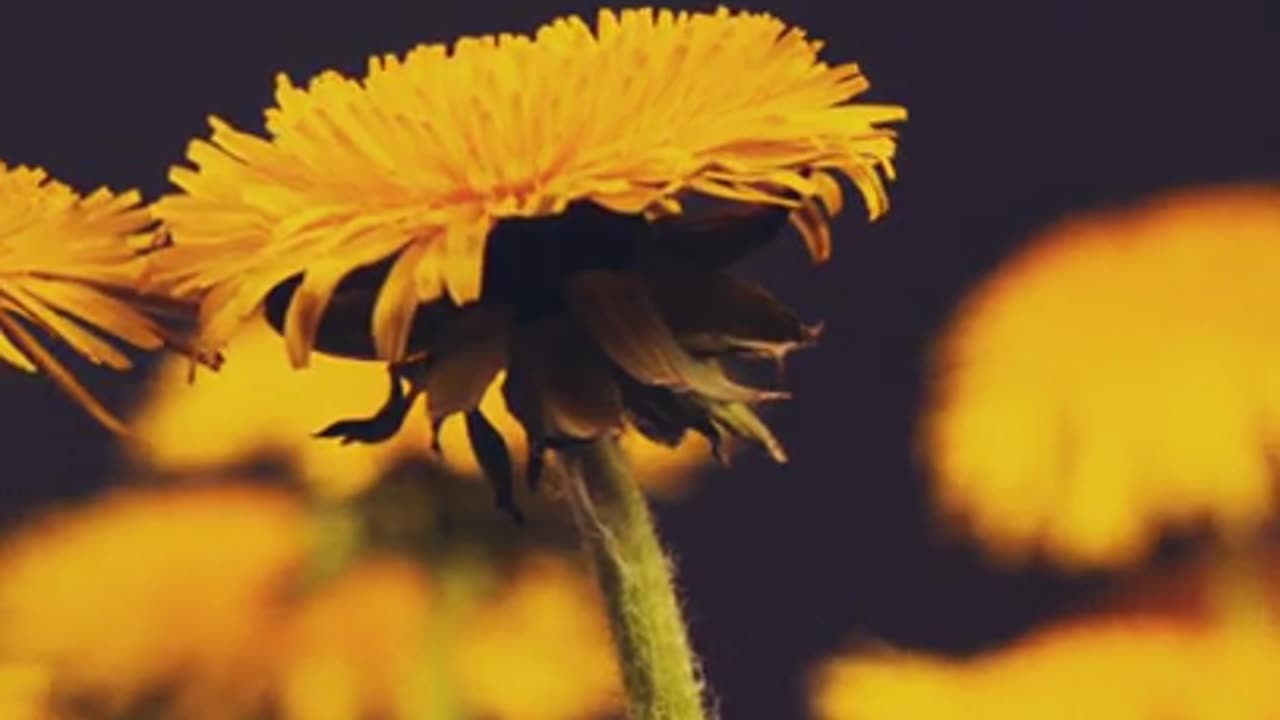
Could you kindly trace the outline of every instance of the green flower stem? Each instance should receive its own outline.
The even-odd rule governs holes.
[[[674,586],[671,563],[662,549],[645,499],[631,475],[627,463],[613,440],[604,439],[567,455],[570,462],[570,503],[605,599],[615,642],[619,651],[631,720],[704,720],[707,716],[697,662],[691,648]]]

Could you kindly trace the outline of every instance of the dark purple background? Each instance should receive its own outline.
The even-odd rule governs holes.
[[[932,533],[910,443],[927,343],[961,293],[1036,227],[1071,210],[1192,182],[1280,177],[1280,3],[1272,2],[963,2],[905,0],[747,3],[774,12],[828,41],[828,58],[860,61],[875,85],[870,98],[909,105],[892,214],[872,227],[851,211],[840,220],[834,261],[812,269],[795,241],[750,269],[806,314],[829,323],[823,347],[794,359],[790,378],[797,399],[769,416],[794,458],[781,469],[754,455],[711,477],[685,503],[659,508],[664,531],[680,562],[695,639],[727,718],[790,718],[802,714],[804,674],[812,662],[863,636],[914,646],[962,652],[997,643],[1078,595],[1089,584],[1040,574],[1002,574],[983,567],[971,550]],[[279,69],[300,80],[328,66],[360,71],[367,55],[468,33],[529,29],[558,13],[594,11],[587,2],[353,0],[348,3],[117,3],[23,6],[27,19],[6,11],[0,35],[0,159],[41,165],[75,186],[139,186],[151,197],[165,189],[164,168],[181,159],[188,137],[205,134],[207,112],[256,129]],[[2,370],[5,516],[30,503],[85,494],[110,479],[113,459],[108,438],[50,387]],[[91,374],[118,405],[138,385]]]

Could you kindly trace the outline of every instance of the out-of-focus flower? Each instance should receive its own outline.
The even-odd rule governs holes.
[[[375,561],[355,567],[292,611],[279,649],[279,703],[287,720],[347,720],[351,718],[380,717],[410,720],[428,716],[423,709],[433,706],[433,686],[446,671],[429,653],[431,590],[421,569],[409,562]]]
[[[1139,578],[1097,596],[1086,608],[1004,647],[966,659],[944,658],[918,653],[876,651],[854,653],[826,664],[813,678],[813,703],[821,720],[924,718],[1073,718],[1143,720],[1218,718],[1225,720],[1269,720],[1280,715],[1280,703],[1269,689],[1280,657],[1280,556],[1274,546],[1258,545],[1245,566],[1219,554],[1210,551],[1157,571],[1145,570]]]
[[[373,364],[319,355],[303,370],[293,370],[283,352],[283,341],[263,322],[248,325],[230,344],[230,359],[219,372],[202,374],[193,384],[189,380],[189,362],[175,356],[160,363],[147,396],[130,423],[135,441],[128,447],[143,465],[177,474],[191,475],[220,470],[260,455],[280,453],[294,462],[301,477],[321,496],[340,499],[364,490],[396,464],[410,458],[428,458],[434,432],[425,412],[410,412],[403,431],[382,444],[342,445],[313,437],[315,418],[356,414],[385,392],[386,371]],[[633,431],[623,436],[623,446],[637,468],[639,478],[652,492],[677,493],[710,455],[706,443],[689,436],[675,448],[660,445]],[[465,424],[458,419],[440,427],[439,459],[447,469],[464,476],[478,476],[481,470],[467,438]],[[497,387],[490,387],[480,405],[510,447],[520,454],[527,442],[523,431],[507,410]]]
[[[28,528],[0,547],[0,700],[44,720],[72,707],[71,717],[126,718],[145,707],[177,720],[250,717],[269,709],[285,720],[324,720],[363,717],[415,720],[447,707],[496,720],[584,718],[613,708],[620,692],[603,614],[588,582],[552,556],[531,555],[520,562],[512,585],[499,584],[493,598],[470,594],[448,616],[427,568],[408,559],[370,554],[321,579],[308,575],[308,559],[316,549],[318,527],[294,496],[260,487],[229,486],[122,492],[86,509],[65,511]]]
[[[583,611],[601,606],[592,584],[554,556],[526,558],[511,584],[494,602],[478,607],[460,626],[455,657],[463,704],[480,716],[513,720],[573,720],[601,717],[621,706],[622,684],[608,626],[602,611]]]
[[[149,693],[181,682],[192,707],[214,698],[228,708],[247,701],[264,675],[255,653],[273,624],[270,610],[289,589],[290,574],[300,567],[307,549],[306,521],[302,509],[281,494],[259,489],[223,487],[158,491],[145,494],[122,492],[83,509],[64,512],[37,523],[0,549],[0,664],[44,664],[54,676],[54,688],[77,701],[122,711]]]
[[[103,188],[83,197],[62,183],[51,180],[43,170],[19,166],[10,168],[0,161],[0,360],[27,372],[43,371],[101,423],[118,432],[124,432],[121,424],[32,333],[32,329],[63,342],[86,360],[118,370],[128,370],[133,363],[108,337],[142,349],[153,350],[165,345],[166,332],[156,323],[127,302],[123,296],[136,291],[144,268],[139,253],[145,228],[153,221],[134,190],[116,195]]]
[[[889,174],[896,140],[883,126],[906,116],[900,107],[850,103],[869,85],[855,64],[831,66],[818,59],[819,43],[767,14],[697,13],[643,10],[601,11],[594,29],[575,16],[546,24],[533,36],[485,36],[374,59],[360,81],[327,71],[302,88],[281,77],[264,139],[213,119],[211,140],[193,142],[187,154],[194,168],[175,168],[170,177],[184,192],[161,199],[154,210],[174,234],[175,246],[156,255],[158,286],[180,297],[201,296],[204,340],[219,348],[264,305],[295,366],[306,366],[312,350],[391,363],[391,389],[381,411],[368,419],[335,422],[324,434],[369,443],[394,436],[417,395],[426,393],[433,422],[462,413],[482,465],[511,512],[511,459],[479,403],[503,369],[506,403],[530,437],[529,478],[535,483],[545,450],[618,433],[627,420],[655,441],[674,445],[691,429],[718,443],[739,437],[763,445],[779,461],[784,451],[751,408],[783,394],[740,385],[725,375],[720,360],[741,356],[779,359],[818,336],[764,290],[729,276],[727,266],[769,241],[791,220],[818,261],[830,255],[829,218],[844,206],[840,177],[855,184],[874,218],[888,206],[881,173]],[[684,214],[681,203],[693,198],[723,206]]]
[[[1162,528],[1209,523],[1230,534],[1246,534],[1274,513],[1277,495],[1273,450],[1280,445],[1280,328],[1268,314],[1280,302],[1280,186],[1188,190],[1154,198],[1132,208],[1078,217],[1055,226],[971,296],[941,347],[938,382],[927,422],[927,447],[941,504],[1002,556],[1017,557],[1038,549],[1070,565],[1118,564],[1144,555]]]
[[[815,675],[814,706],[819,720],[975,720],[1036,719],[1051,720],[1268,720],[1280,716],[1280,700],[1274,691],[1275,671],[1280,665],[1280,627],[1266,632],[1242,632],[1227,626],[1195,626],[1167,619],[1098,619],[1049,629],[1003,650],[962,662],[907,654],[853,657],[832,662]]]
[[[46,666],[36,663],[18,663],[6,664],[0,663],[0,716],[9,720],[59,720],[52,715],[51,690],[52,675]]]

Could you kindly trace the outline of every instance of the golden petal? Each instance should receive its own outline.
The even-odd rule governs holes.
[[[42,299],[46,303],[67,314],[72,315],[141,349],[154,350],[163,346],[162,332],[153,321],[141,313],[132,305],[86,285],[67,281],[28,277],[22,281],[23,286]],[[145,303],[145,298],[139,298],[139,304]]]
[[[118,349],[78,322],[50,307],[39,297],[27,291],[20,282],[4,280],[0,282],[0,295],[10,307],[33,322],[51,335],[65,343],[82,356],[96,364],[104,365],[116,370],[129,370],[132,366],[132,361]]]
[[[792,211],[790,218],[792,224],[801,234],[812,258],[817,262],[824,262],[830,258],[832,248],[831,237],[831,232],[828,220],[823,210],[813,198],[806,198],[799,207]]]
[[[216,285],[203,295],[199,314],[202,337],[211,347],[222,348],[244,323],[255,314],[262,301],[273,288],[302,270],[298,267],[291,272],[275,271],[271,268],[266,268],[251,274]]]
[[[290,303],[285,316],[284,331],[288,355],[293,366],[297,368],[306,367],[326,308],[337,286],[351,270],[350,264],[344,260],[330,260],[310,263]]]
[[[747,183],[735,183],[702,177],[698,177],[690,182],[691,189],[719,198],[736,202],[755,204],[776,205],[786,207],[796,207],[800,204],[788,194],[780,192],[772,192]]]
[[[597,192],[592,194],[591,199],[599,205],[615,213],[634,215],[641,214],[654,207],[662,207],[660,200],[663,196],[662,191],[653,188],[641,187],[636,187],[617,192]]]
[[[218,147],[245,162],[251,162],[258,158],[276,153],[276,147],[256,136],[238,131],[231,127],[227,122],[216,116],[211,115],[207,119]]]
[[[10,339],[6,333],[0,331],[0,360],[7,362],[22,371],[30,373],[38,372],[38,369],[32,362]]]
[[[450,224],[442,237],[443,263],[442,275],[449,295],[455,304],[461,305],[479,299],[482,288],[484,254],[491,223],[483,220],[471,220]]]
[[[419,263],[416,278],[416,294],[420,302],[426,302],[440,298],[445,294],[443,273],[444,261],[444,248],[442,242],[430,242],[426,248],[424,256]]]
[[[754,186],[772,187],[774,186],[791,191],[791,195],[802,198],[818,195],[818,188],[812,179],[793,169],[779,170],[755,174],[744,168],[741,172],[724,174],[716,172],[708,172],[707,177],[730,183],[737,182],[741,183],[744,177],[751,178],[750,184]]]
[[[272,227],[272,241],[281,241],[318,230],[331,231],[335,229],[339,219],[349,215],[353,209],[349,204],[324,203],[310,206],[286,216]]]
[[[874,220],[882,216],[889,210],[889,199],[887,190],[875,167],[850,163],[841,168],[861,192],[867,205],[869,219]],[[887,162],[881,166],[886,175],[892,176],[892,164]]]
[[[109,410],[98,401],[75,377],[71,372],[22,327],[21,323],[0,310],[0,333],[4,334],[37,368],[51,379],[65,392],[95,419],[110,431],[122,436],[130,434],[127,427]]]
[[[417,308],[422,300],[418,293],[418,279],[422,272],[421,263],[432,241],[419,240],[406,247],[396,259],[377,297],[372,316],[372,330],[377,354],[380,359],[394,362],[403,359]]]
[[[822,170],[816,172],[812,179],[819,198],[822,202],[828,217],[834,217],[842,212],[844,205],[843,191],[837,179],[829,172]]]

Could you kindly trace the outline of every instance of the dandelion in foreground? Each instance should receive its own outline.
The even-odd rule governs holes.
[[[103,425],[123,434],[123,426],[46,347],[38,335],[60,340],[89,362],[116,370],[128,370],[133,362],[111,339],[145,350],[157,350],[172,339],[165,329],[130,303],[145,270],[140,253],[153,236],[146,231],[153,222],[135,191],[117,194],[101,189],[82,197],[66,185],[50,179],[43,170],[21,166],[9,167],[0,161],[0,360],[25,372],[44,372]]]
[[[200,297],[205,340],[216,349],[261,308],[284,335],[290,360],[303,367],[313,351],[386,362],[392,386],[383,408],[370,419],[337,421],[321,435],[374,443],[396,434],[415,395],[425,393],[433,423],[459,413],[503,505],[514,514],[512,462],[499,435],[478,404],[491,381],[505,368],[504,400],[529,437],[528,482],[536,484],[548,449],[564,454],[579,481],[569,493],[611,600],[635,717],[701,717],[701,700],[666,566],[642,501],[611,444],[627,422],[661,443],[673,444],[693,429],[726,453],[727,441],[745,437],[783,461],[783,449],[752,408],[783,393],[741,385],[726,374],[721,361],[745,356],[777,359],[816,340],[817,332],[762,289],[726,272],[735,261],[766,244],[791,221],[817,261],[831,253],[829,219],[844,206],[841,178],[853,182],[874,218],[887,208],[882,173],[889,174],[896,140],[884,124],[904,119],[901,107],[850,103],[869,86],[856,64],[831,66],[817,58],[821,45],[767,14],[645,11],[601,11],[594,29],[575,16],[551,22],[531,37],[504,34],[416,48],[405,57],[375,57],[362,80],[325,72],[303,89],[281,78],[264,139],[211,119],[212,137],[189,146],[190,168],[175,168],[170,177],[184,192],[161,199],[154,210],[174,235],[175,246],[157,255],[158,281],[178,297]]]
[[[1277,500],[1275,448],[1280,446],[1280,330],[1270,312],[1280,304],[1280,186],[1243,186],[1180,191],[1152,198],[1131,208],[1076,217],[1053,227],[973,294],[941,345],[936,386],[926,428],[926,444],[941,504],[1002,556],[1017,558],[1038,549],[1069,565],[1113,565],[1141,558],[1165,528],[1213,525],[1224,539],[1248,537],[1273,515]]]

